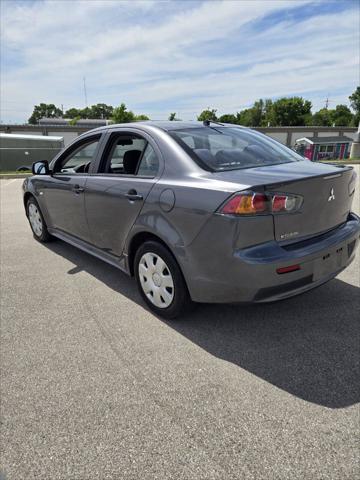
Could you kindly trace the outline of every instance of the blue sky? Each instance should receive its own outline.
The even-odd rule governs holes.
[[[235,112],[251,105],[256,99],[300,95],[312,101],[314,111],[324,106],[327,95],[331,101],[330,106],[348,102],[348,97],[359,83],[359,2],[350,0],[336,1],[279,0],[171,1],[144,0],[140,1],[77,0],[1,0],[1,121],[23,123],[30,115],[34,105],[41,102],[54,103],[67,109],[73,106],[85,107],[82,77],[86,77],[88,104],[103,103],[117,105],[123,102],[136,113],[144,113],[155,119],[165,119],[173,110],[184,120],[195,119],[197,114],[206,107],[216,108],[219,114]]]

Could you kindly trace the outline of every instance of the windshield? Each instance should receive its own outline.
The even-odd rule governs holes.
[[[253,130],[234,127],[209,126],[205,127],[171,131],[170,134],[192,157],[198,164],[207,170],[214,171],[223,171],[286,163],[304,160],[304,158],[288,148],[268,137]]]

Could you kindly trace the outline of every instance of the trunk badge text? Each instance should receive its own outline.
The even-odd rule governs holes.
[[[328,202],[333,201],[331,200],[335,200],[335,197],[334,190],[335,189],[331,188],[329,197],[328,198]]]
[[[291,238],[298,235],[300,233],[296,231],[293,232],[285,233],[280,235],[280,237],[282,240],[286,239]]]

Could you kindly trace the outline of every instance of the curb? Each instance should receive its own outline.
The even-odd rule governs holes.
[[[23,179],[32,176],[32,174],[28,173],[30,174],[0,174],[0,179]]]

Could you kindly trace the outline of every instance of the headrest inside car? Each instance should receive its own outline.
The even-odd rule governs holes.
[[[117,145],[133,145],[133,140],[131,139],[121,139],[117,141]]]
[[[137,169],[138,163],[142,152],[139,150],[129,150],[125,152],[123,159],[123,163],[124,173],[127,174],[135,174]]]

